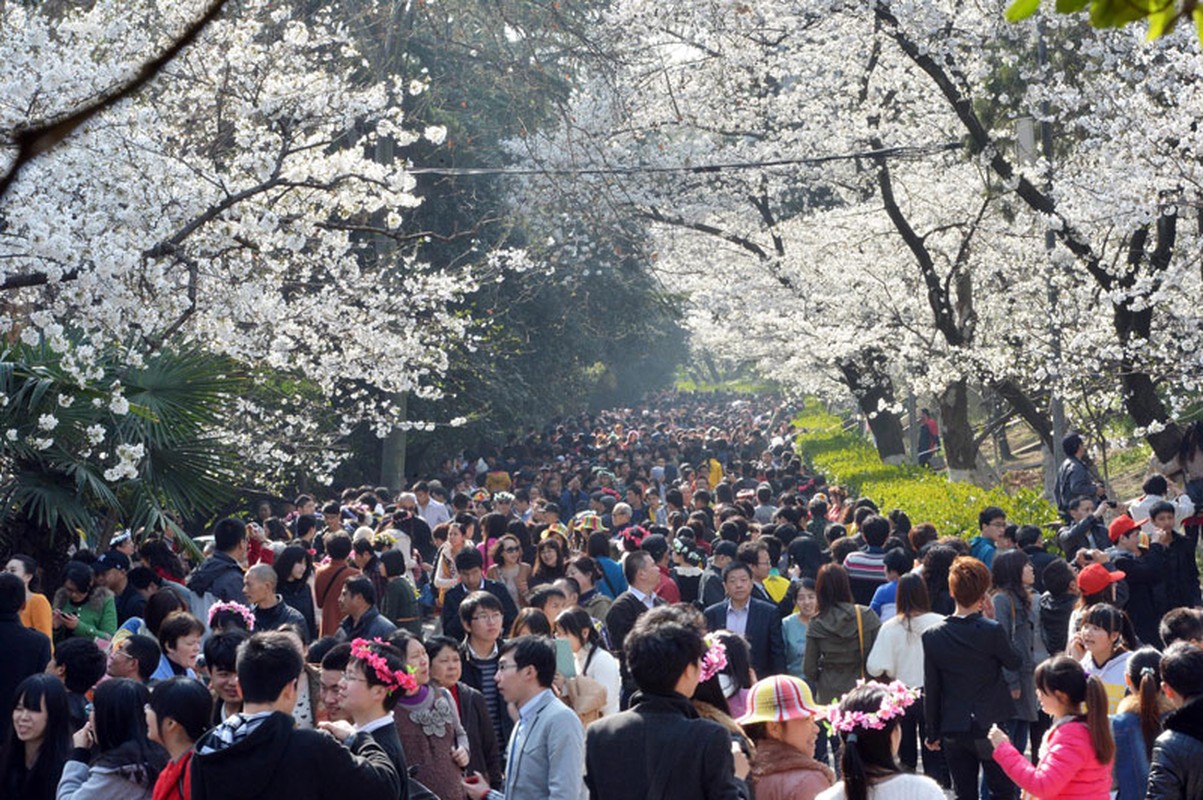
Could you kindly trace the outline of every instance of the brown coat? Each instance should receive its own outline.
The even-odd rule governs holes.
[[[759,742],[751,763],[749,779],[753,786],[757,800],[812,800],[821,792],[833,785],[835,777],[832,769],[786,744],[774,739],[764,739]]]
[[[346,581],[360,572],[354,565],[342,559],[332,561],[315,572],[315,597],[318,604],[317,610],[320,615],[319,624],[319,636],[331,636],[335,634],[343,617],[338,605],[338,598]]]

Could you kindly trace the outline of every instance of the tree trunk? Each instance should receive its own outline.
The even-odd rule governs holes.
[[[978,472],[978,455],[979,449],[969,417],[968,384],[962,379],[947,386],[940,396],[939,401],[942,429],[942,442],[950,479],[981,483],[981,477]]]
[[[893,465],[905,463],[906,458],[905,438],[901,417],[890,409],[895,403],[893,384],[885,369],[886,358],[880,350],[871,350],[864,353],[859,363],[849,359],[841,359],[837,365],[847,386],[855,398],[871,429],[876,447],[884,463]]]

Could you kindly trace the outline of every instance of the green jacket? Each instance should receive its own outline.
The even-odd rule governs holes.
[[[872,648],[881,625],[879,617],[869,608],[848,603],[838,603],[812,620],[807,627],[802,671],[815,687],[816,701],[824,704],[836,701],[855,686],[857,680],[866,676],[864,670],[866,659]],[[863,648],[855,613],[860,608]]]
[[[74,631],[64,626],[55,630],[55,641],[60,641],[73,635],[86,637],[92,640],[99,638],[110,639],[115,635],[118,627],[118,620],[114,596],[110,590],[104,587],[97,586],[92,589],[87,600],[81,605],[76,605],[68,598],[65,589],[61,588],[56,592],[52,603],[53,608],[77,616],[79,621]]]

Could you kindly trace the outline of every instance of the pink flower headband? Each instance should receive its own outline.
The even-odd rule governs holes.
[[[888,721],[903,716],[907,708],[919,698],[918,690],[910,689],[901,682],[896,680],[887,685],[875,682],[868,684],[879,686],[885,690],[885,696],[876,712],[850,711],[842,711],[837,705],[829,713],[828,718],[833,728],[838,732],[852,735],[856,729],[884,730]],[[856,687],[866,685],[865,680],[858,680]]]
[[[245,621],[248,631],[254,631],[255,621],[253,612],[249,607],[234,601],[228,602],[216,602],[210,608],[208,614],[208,622],[211,629],[214,618],[217,614],[224,611],[231,612],[238,615]]]
[[[708,647],[701,660],[700,682],[706,682],[728,665],[725,645],[714,634],[709,634],[703,639]]]
[[[418,691],[418,685],[408,666],[400,670],[393,670],[389,668],[385,657],[373,649],[373,645],[385,645],[383,641],[378,637],[370,641],[360,638],[355,639],[351,645],[351,656],[372,669],[380,683],[386,687],[389,694],[399,690],[408,696]]]

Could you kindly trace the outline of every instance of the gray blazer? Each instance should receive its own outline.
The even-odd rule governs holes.
[[[525,728],[520,752],[515,754],[510,771],[505,777],[505,793],[490,791],[488,800],[582,800],[587,796],[583,779],[585,750],[583,725],[574,711],[549,692],[536,700]],[[513,747],[519,732],[519,726],[515,725],[506,753]],[[508,754],[504,763],[511,766]]]

